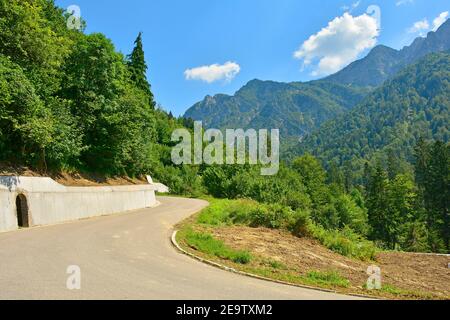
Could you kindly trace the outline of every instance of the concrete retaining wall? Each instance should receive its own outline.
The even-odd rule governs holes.
[[[49,178],[31,177],[0,177],[0,232],[18,229],[16,199],[19,194],[23,194],[26,198],[28,206],[28,219],[30,226],[48,225],[91,217],[106,215],[139,209],[157,206],[155,191],[159,191],[163,186],[156,184],[125,186],[101,187],[66,187]]]

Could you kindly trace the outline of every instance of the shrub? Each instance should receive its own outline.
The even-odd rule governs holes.
[[[362,260],[373,260],[376,258],[377,248],[373,242],[366,240],[362,237],[354,232],[349,228],[345,228],[342,230],[327,230],[322,227],[315,224],[311,224],[309,229],[312,236],[320,241],[326,247],[336,252],[345,256],[352,257]]]
[[[428,231],[425,223],[419,222],[411,222],[405,224],[402,228],[401,234],[399,238],[400,238],[400,243],[401,249],[411,252],[429,252],[428,237],[429,239]]]
[[[250,226],[255,227],[265,227],[273,229],[281,229],[283,228],[288,229],[294,217],[294,211],[288,207],[283,206],[278,204],[273,205],[262,205],[256,210],[250,212]]]
[[[311,221],[310,212],[309,210],[297,210],[294,215],[293,223],[290,226],[290,231],[296,236],[300,237],[309,236],[310,234],[310,227],[312,223]]]

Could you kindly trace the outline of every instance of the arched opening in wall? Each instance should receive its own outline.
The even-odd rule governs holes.
[[[28,204],[25,195],[21,194],[19,194],[16,198],[17,217],[18,221],[18,226],[21,228],[25,228],[29,227],[29,221]]]

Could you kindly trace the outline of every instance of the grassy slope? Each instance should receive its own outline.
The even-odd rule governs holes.
[[[289,259],[283,260],[283,252],[279,253],[281,258],[263,254],[249,245],[240,245],[233,241],[237,232],[240,238],[246,230],[254,229],[256,234],[263,233],[263,230],[257,230],[249,226],[245,217],[235,215],[242,214],[242,210],[233,213],[233,209],[247,206],[240,200],[235,201],[210,199],[211,206],[180,224],[177,239],[181,246],[188,251],[209,260],[217,262],[237,270],[277,280],[299,285],[303,285],[332,290],[343,293],[369,295],[386,298],[401,299],[449,299],[450,295],[440,295],[415,289],[401,288],[384,280],[382,290],[369,291],[365,287],[366,276],[363,271],[355,277],[346,277],[347,273],[336,267],[331,263],[325,268],[319,264],[310,264],[306,270],[304,266],[298,265]],[[325,248],[316,241],[308,240],[314,243],[313,252],[323,252],[328,251],[335,258],[337,264],[344,264],[351,265],[353,269],[359,265],[365,268],[371,264],[378,264],[374,261],[365,261],[352,257],[344,257]],[[279,232],[284,238],[293,237],[288,231],[268,229],[264,232],[270,233]],[[259,238],[258,243],[262,246],[263,241]],[[275,244],[268,242],[268,246],[275,246]],[[302,238],[296,238],[298,242],[302,242]]]

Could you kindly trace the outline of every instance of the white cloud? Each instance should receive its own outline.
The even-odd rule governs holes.
[[[418,33],[421,35],[430,30],[430,25],[427,19],[423,19],[414,23],[414,25],[410,28],[408,30],[409,33]]]
[[[294,54],[295,58],[303,60],[304,67],[311,65],[318,60],[318,64],[312,74],[313,76],[327,75],[338,71],[353,61],[365,50],[375,46],[379,32],[376,19],[366,14],[355,17],[346,12],[343,16],[337,17],[333,20],[327,26],[304,42]]]
[[[445,12],[443,12],[437,17],[433,20],[433,29],[431,30],[435,31],[446,21],[449,15],[449,12],[447,11]]]
[[[396,2],[396,6],[407,5],[405,4],[410,4],[414,3],[414,0],[399,0]]]
[[[203,66],[190,69],[187,69],[184,73],[186,80],[199,80],[204,81],[208,83],[212,83],[216,81],[223,80],[230,81],[240,72],[241,68],[237,63],[229,61],[222,65],[216,64],[207,66]]]
[[[355,2],[350,5],[345,5],[340,8],[345,11],[350,11],[350,12],[357,8],[361,3],[361,1],[360,0]]]
[[[430,31],[436,31],[447,19],[449,15],[449,13],[450,12],[446,11],[441,13],[433,20],[432,26],[426,18],[422,20],[415,22],[412,27],[408,29],[408,33],[418,34],[421,36],[423,36]]]

